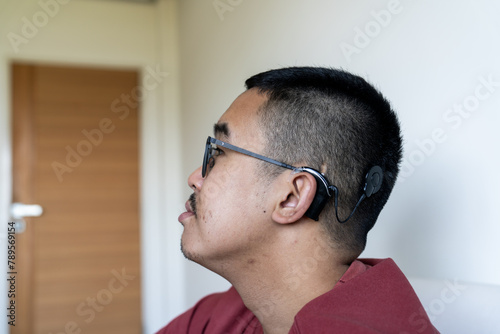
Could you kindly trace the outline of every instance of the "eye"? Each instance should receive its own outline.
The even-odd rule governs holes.
[[[224,153],[221,149],[217,147],[213,147],[212,150],[212,157],[215,158],[223,154]]]
[[[214,157],[216,157],[224,153],[225,152],[221,149],[217,147],[214,147],[213,149],[213,153],[212,153]]]
[[[216,147],[212,147],[210,153],[209,167],[212,168],[215,164],[215,158],[223,154],[224,153],[220,148]]]

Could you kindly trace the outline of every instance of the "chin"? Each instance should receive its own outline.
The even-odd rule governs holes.
[[[203,257],[195,252],[189,249],[189,247],[186,247],[186,246],[183,240],[181,238],[181,251],[184,257],[189,260],[197,263],[203,265],[202,261]]]

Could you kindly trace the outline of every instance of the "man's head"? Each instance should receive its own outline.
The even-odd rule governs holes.
[[[345,257],[357,257],[364,247],[367,233],[374,224],[392,189],[398,172],[398,164],[401,157],[401,141],[398,122],[387,101],[371,86],[362,79],[342,71],[320,68],[285,68],[255,75],[246,81],[248,90],[238,97],[217,123],[214,129],[216,139],[293,166],[307,166],[321,172],[338,190],[338,215],[342,220],[350,214],[363,191],[364,176],[372,166],[382,167],[384,177],[380,191],[362,202],[352,218],[344,224],[339,223],[335,217],[333,198],[329,200],[319,217],[322,232],[327,235],[337,249],[342,249]],[[186,256],[222,274],[229,260],[244,257],[251,263],[253,254],[264,254],[282,239],[292,235],[288,241],[295,241],[294,236],[284,226],[297,225],[302,235],[310,232],[318,223],[305,217],[306,212],[313,201],[318,184],[313,174],[280,167],[219,145],[213,153],[221,154],[214,158],[215,165],[206,167],[206,175],[202,175],[201,167],[191,175],[188,181],[195,194],[187,213],[179,218],[184,226],[182,246]],[[196,206],[195,215],[188,213]]]
[[[352,218],[344,224],[339,223],[335,215],[334,200],[328,202],[320,217],[321,223],[337,246],[351,251],[355,257],[365,248],[367,233],[373,226],[391,192],[397,177],[402,151],[399,123],[387,100],[372,86],[362,78],[340,70],[308,67],[297,67],[274,70],[255,75],[246,81],[247,89],[256,89],[268,99],[258,112],[259,120],[266,142],[264,154],[272,158],[289,164],[309,166],[322,172],[338,190],[338,216],[342,219],[347,218],[354,208],[363,191],[365,176],[373,166],[381,166],[384,175],[381,188],[376,194],[362,202]],[[271,180],[284,171],[272,165],[262,163],[262,177]]]

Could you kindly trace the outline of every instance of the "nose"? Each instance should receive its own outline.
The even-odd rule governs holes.
[[[195,170],[188,178],[188,186],[194,190],[200,190],[203,184],[204,180],[204,178],[202,176],[202,168],[201,166]]]

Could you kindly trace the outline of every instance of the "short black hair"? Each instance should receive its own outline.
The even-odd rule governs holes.
[[[369,169],[377,164],[384,171],[384,179],[380,190],[361,204],[352,218],[344,224],[340,224],[335,217],[333,199],[328,202],[319,219],[337,247],[347,250],[354,259],[365,249],[367,233],[374,225],[391,192],[396,180],[402,155],[402,141],[399,122],[389,103],[379,91],[361,77],[339,69],[316,67],[291,67],[267,71],[253,76],[245,82],[247,89],[257,89],[261,93],[267,95],[268,99],[259,111],[259,121],[264,133],[266,144],[266,155],[292,165],[299,164],[314,168],[324,173],[328,180],[339,189],[338,213],[341,220],[350,214],[363,191],[364,178]],[[262,166],[267,177],[274,178],[283,170],[268,164]]]

